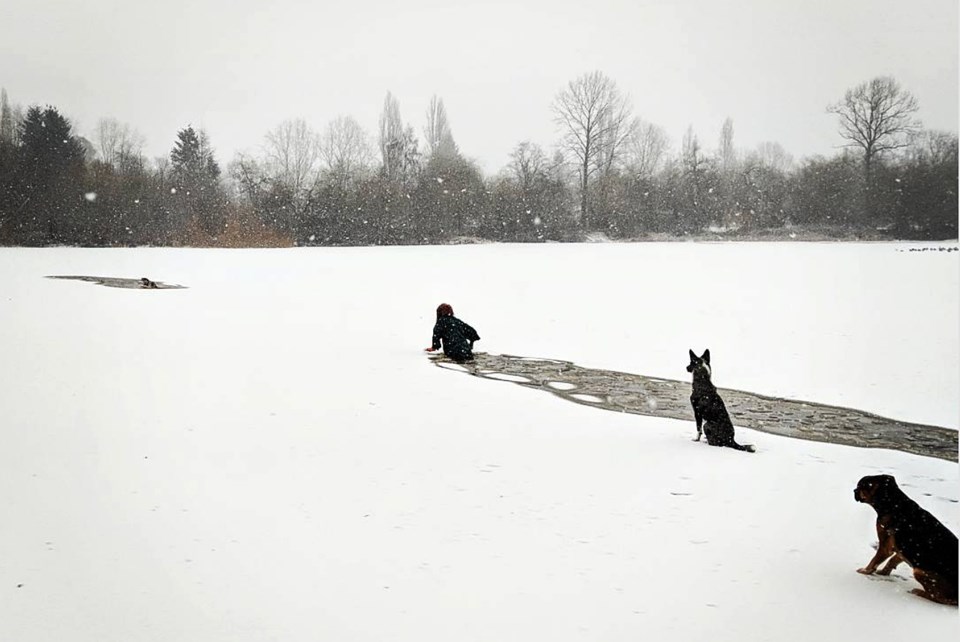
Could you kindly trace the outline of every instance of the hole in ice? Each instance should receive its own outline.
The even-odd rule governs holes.
[[[604,399],[591,395],[587,394],[577,393],[570,396],[579,400],[591,403],[602,403]]]
[[[514,382],[523,383],[528,383],[531,381],[524,377],[512,375],[504,374],[499,374],[496,373],[484,375],[489,378],[498,380]]]

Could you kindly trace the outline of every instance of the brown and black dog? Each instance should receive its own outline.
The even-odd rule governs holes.
[[[887,575],[904,560],[913,569],[915,578],[923,588],[912,590],[914,594],[939,603],[958,605],[958,538],[930,513],[907,496],[898,486],[894,477],[890,475],[863,476],[854,491],[855,500],[872,506],[878,515],[876,525],[879,543],[876,554],[865,567],[858,569],[859,573]],[[886,560],[886,564],[878,571],[877,567]]]

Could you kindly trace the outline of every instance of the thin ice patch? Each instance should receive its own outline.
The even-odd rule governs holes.
[[[169,284],[157,281],[153,281],[143,277],[138,279],[132,278],[101,277],[95,276],[56,275],[49,275],[45,278],[67,280],[75,280],[88,282],[108,287],[128,289],[186,289],[186,286],[175,284]]]

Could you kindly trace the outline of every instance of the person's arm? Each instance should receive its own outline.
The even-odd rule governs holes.
[[[433,329],[432,342],[431,347],[424,350],[428,352],[432,352],[441,349],[441,336],[442,332],[441,325],[440,321],[438,320]]]
[[[466,326],[467,336],[468,339],[472,348],[474,342],[480,340],[480,337],[474,328],[468,324],[463,324]]]

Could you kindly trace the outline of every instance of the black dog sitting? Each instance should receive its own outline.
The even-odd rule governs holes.
[[[878,549],[875,555],[865,567],[858,569],[861,574],[887,575],[904,560],[913,569],[915,578],[923,588],[912,590],[914,594],[939,603],[958,605],[958,539],[941,522],[911,499],[899,488],[894,477],[890,475],[863,476],[854,491],[854,500],[872,505],[877,514]],[[878,571],[877,567],[886,560],[886,564]]]
[[[691,401],[694,412],[697,429],[696,441],[699,441],[702,435],[706,435],[707,443],[712,446],[724,446],[747,452],[755,452],[753,445],[741,445],[735,442],[734,427],[723,402],[711,380],[710,353],[708,348],[701,357],[697,357],[693,351],[689,350],[690,362],[686,369],[693,374]]]

